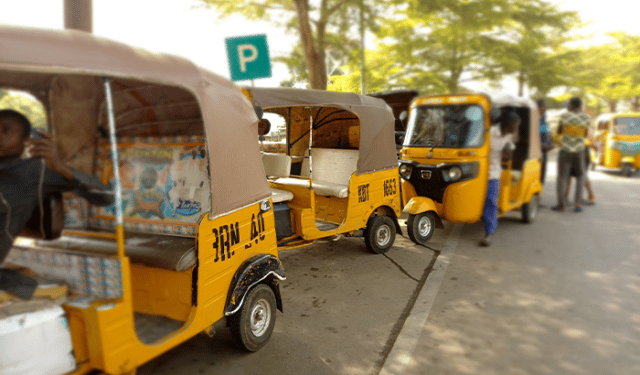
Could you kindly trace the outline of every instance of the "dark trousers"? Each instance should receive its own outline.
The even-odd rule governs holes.
[[[485,224],[485,229],[486,235],[490,235],[494,233],[497,227],[498,221],[498,202],[500,183],[500,179],[490,179],[488,182],[488,186],[487,193],[483,210],[483,217]]]
[[[540,180],[541,184],[544,185],[546,175],[547,159],[547,150],[542,150],[542,155],[540,161],[541,165],[541,169]]]
[[[558,166],[557,187],[558,205],[563,207],[567,205],[565,194],[567,184],[570,177],[570,172],[574,169],[576,179],[575,200],[574,204],[579,205],[581,201],[582,196],[583,180],[585,165],[584,151],[576,152],[571,152],[564,150],[560,150],[558,158]]]

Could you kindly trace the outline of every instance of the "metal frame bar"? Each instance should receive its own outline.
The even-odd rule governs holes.
[[[119,162],[116,138],[116,127],[112,93],[111,86],[111,79],[108,77],[103,77],[109,129],[109,138],[111,149],[115,188],[115,201],[116,223],[116,233],[118,248],[118,257],[124,257],[124,240],[122,200],[122,195],[121,180],[119,170]]]

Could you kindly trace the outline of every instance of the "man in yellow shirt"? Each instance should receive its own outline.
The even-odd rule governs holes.
[[[577,184],[574,204],[576,212],[581,212],[583,179],[585,167],[585,161],[584,154],[589,131],[589,127],[591,120],[590,116],[582,111],[582,100],[578,97],[574,97],[569,100],[567,112],[561,115],[557,132],[557,138],[560,149],[558,160],[557,193],[558,199],[558,205],[551,209],[558,211],[564,211],[567,204],[565,197],[566,186],[572,169],[576,172],[576,179]]]

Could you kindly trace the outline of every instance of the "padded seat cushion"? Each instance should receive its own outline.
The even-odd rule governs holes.
[[[180,272],[188,270],[196,264],[195,240],[191,238],[135,233],[125,233],[125,255],[129,257],[132,263],[140,263],[148,266],[172,270]],[[72,235],[64,235],[58,239],[49,241],[42,240],[34,242],[36,247],[48,249],[57,249],[69,251],[78,251],[108,255],[117,255],[117,245],[115,240]]]
[[[313,183],[313,188],[316,194],[324,196],[334,196],[340,198],[344,198],[348,197],[349,186],[330,182],[315,180],[314,178]],[[305,179],[289,178],[280,178],[276,180],[275,179],[275,183],[292,186],[296,186],[310,188],[309,180]]]
[[[272,200],[274,204],[276,203],[287,202],[293,199],[294,195],[290,192],[288,191],[271,188],[272,194]]]
[[[262,153],[262,160],[265,171],[266,177],[288,177],[290,174],[292,159],[290,156],[284,154],[270,153]]]

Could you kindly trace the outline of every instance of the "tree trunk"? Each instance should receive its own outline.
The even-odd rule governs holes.
[[[298,16],[301,42],[302,48],[304,53],[307,70],[309,76],[310,88],[322,90],[326,90],[327,84],[327,77],[325,59],[324,43],[325,31],[325,25],[321,24],[318,25],[318,40],[315,39],[313,33],[309,16],[309,4],[308,0],[294,0]]]
[[[617,101],[611,100],[609,100],[608,103],[609,108],[609,112],[613,113],[616,112],[617,105]]]
[[[635,96],[632,101],[631,106],[632,104],[632,110],[635,112],[639,112],[640,110],[640,96]]]
[[[523,97],[524,83],[524,72],[520,72],[518,76],[518,95],[519,97]]]

